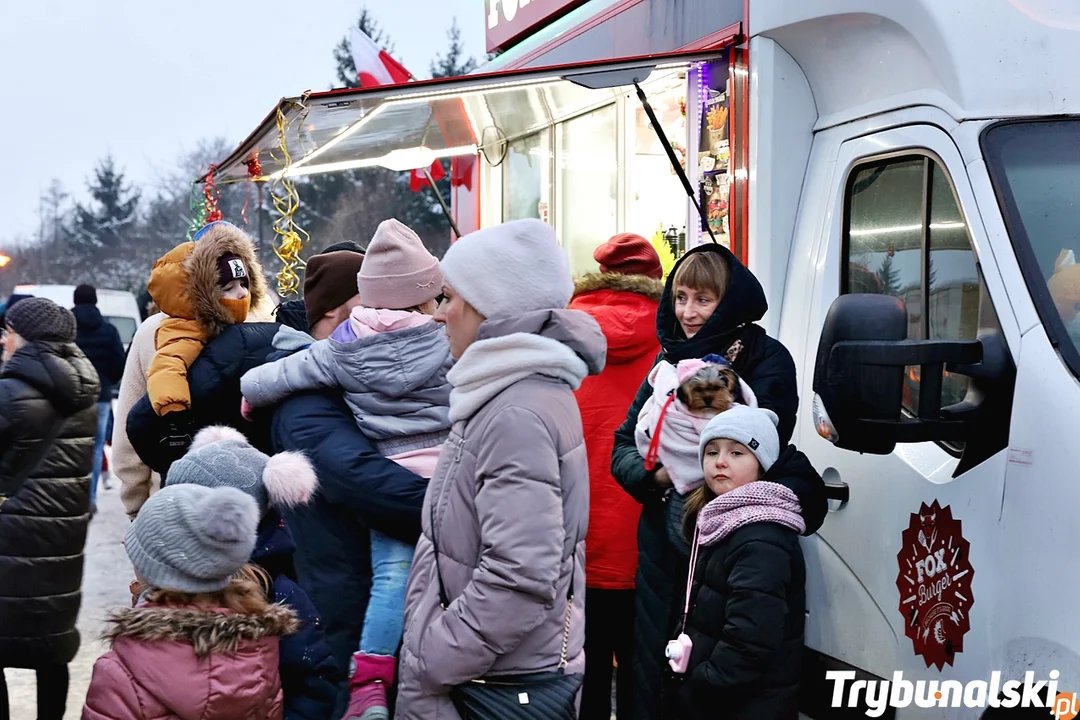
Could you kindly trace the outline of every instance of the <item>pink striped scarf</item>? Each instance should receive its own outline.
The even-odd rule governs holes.
[[[805,522],[801,514],[801,505],[795,493],[783,485],[765,481],[755,481],[720,495],[708,503],[699,513],[697,524],[699,531],[699,543],[706,546],[719,542],[739,528],[753,523],[770,522],[782,525],[801,533],[805,531]]]

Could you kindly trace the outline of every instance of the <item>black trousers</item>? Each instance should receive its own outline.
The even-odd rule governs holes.
[[[619,720],[629,720],[633,711],[632,655],[634,644],[634,618],[635,592],[631,590],[586,589],[586,609],[585,648],[586,664],[581,703],[580,720],[610,720],[612,712],[612,693],[613,655],[618,665],[616,679],[616,712]]]
[[[37,720],[62,720],[65,713],[69,681],[68,667],[64,665],[36,668]],[[11,720],[6,681],[3,669],[0,669],[0,720]]]

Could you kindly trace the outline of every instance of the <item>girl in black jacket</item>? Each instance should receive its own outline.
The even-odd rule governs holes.
[[[659,359],[673,363],[714,353],[726,357],[734,371],[750,386],[760,406],[777,413],[780,443],[785,446],[792,436],[798,404],[795,366],[789,351],[757,324],[768,308],[764,291],[755,276],[723,245],[708,243],[690,250],[678,261],[669,276],[656,317],[657,333],[662,349]],[[688,568],[689,546],[677,531],[683,515],[681,496],[670,492],[671,481],[666,468],[660,466],[649,472],[636,446],[635,432],[641,408],[653,390],[645,377],[621,427],[616,431],[612,459],[612,474],[616,481],[643,506],[638,528],[639,566],[636,581],[634,663],[635,719],[657,720],[663,716],[664,647],[670,630],[680,615]]]
[[[810,521],[818,525],[825,505],[823,482],[803,454],[790,446],[781,454],[774,412],[738,405],[712,419],[701,435],[699,452],[707,482],[686,500],[684,531],[693,546],[686,615],[666,653],[675,678],[666,704],[668,717],[689,720],[703,718],[793,720],[797,719],[805,607],[805,566],[798,539]]]

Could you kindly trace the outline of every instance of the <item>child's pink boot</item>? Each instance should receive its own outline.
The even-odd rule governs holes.
[[[353,671],[349,682],[350,688],[350,702],[343,720],[389,720],[387,701],[388,692],[394,681],[396,659],[391,656],[373,655],[357,652],[353,656]]]

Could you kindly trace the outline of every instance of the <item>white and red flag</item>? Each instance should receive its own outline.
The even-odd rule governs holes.
[[[404,83],[413,78],[412,74],[388,53],[382,49],[361,29],[355,26],[351,28],[350,48],[360,84],[363,88]]]

